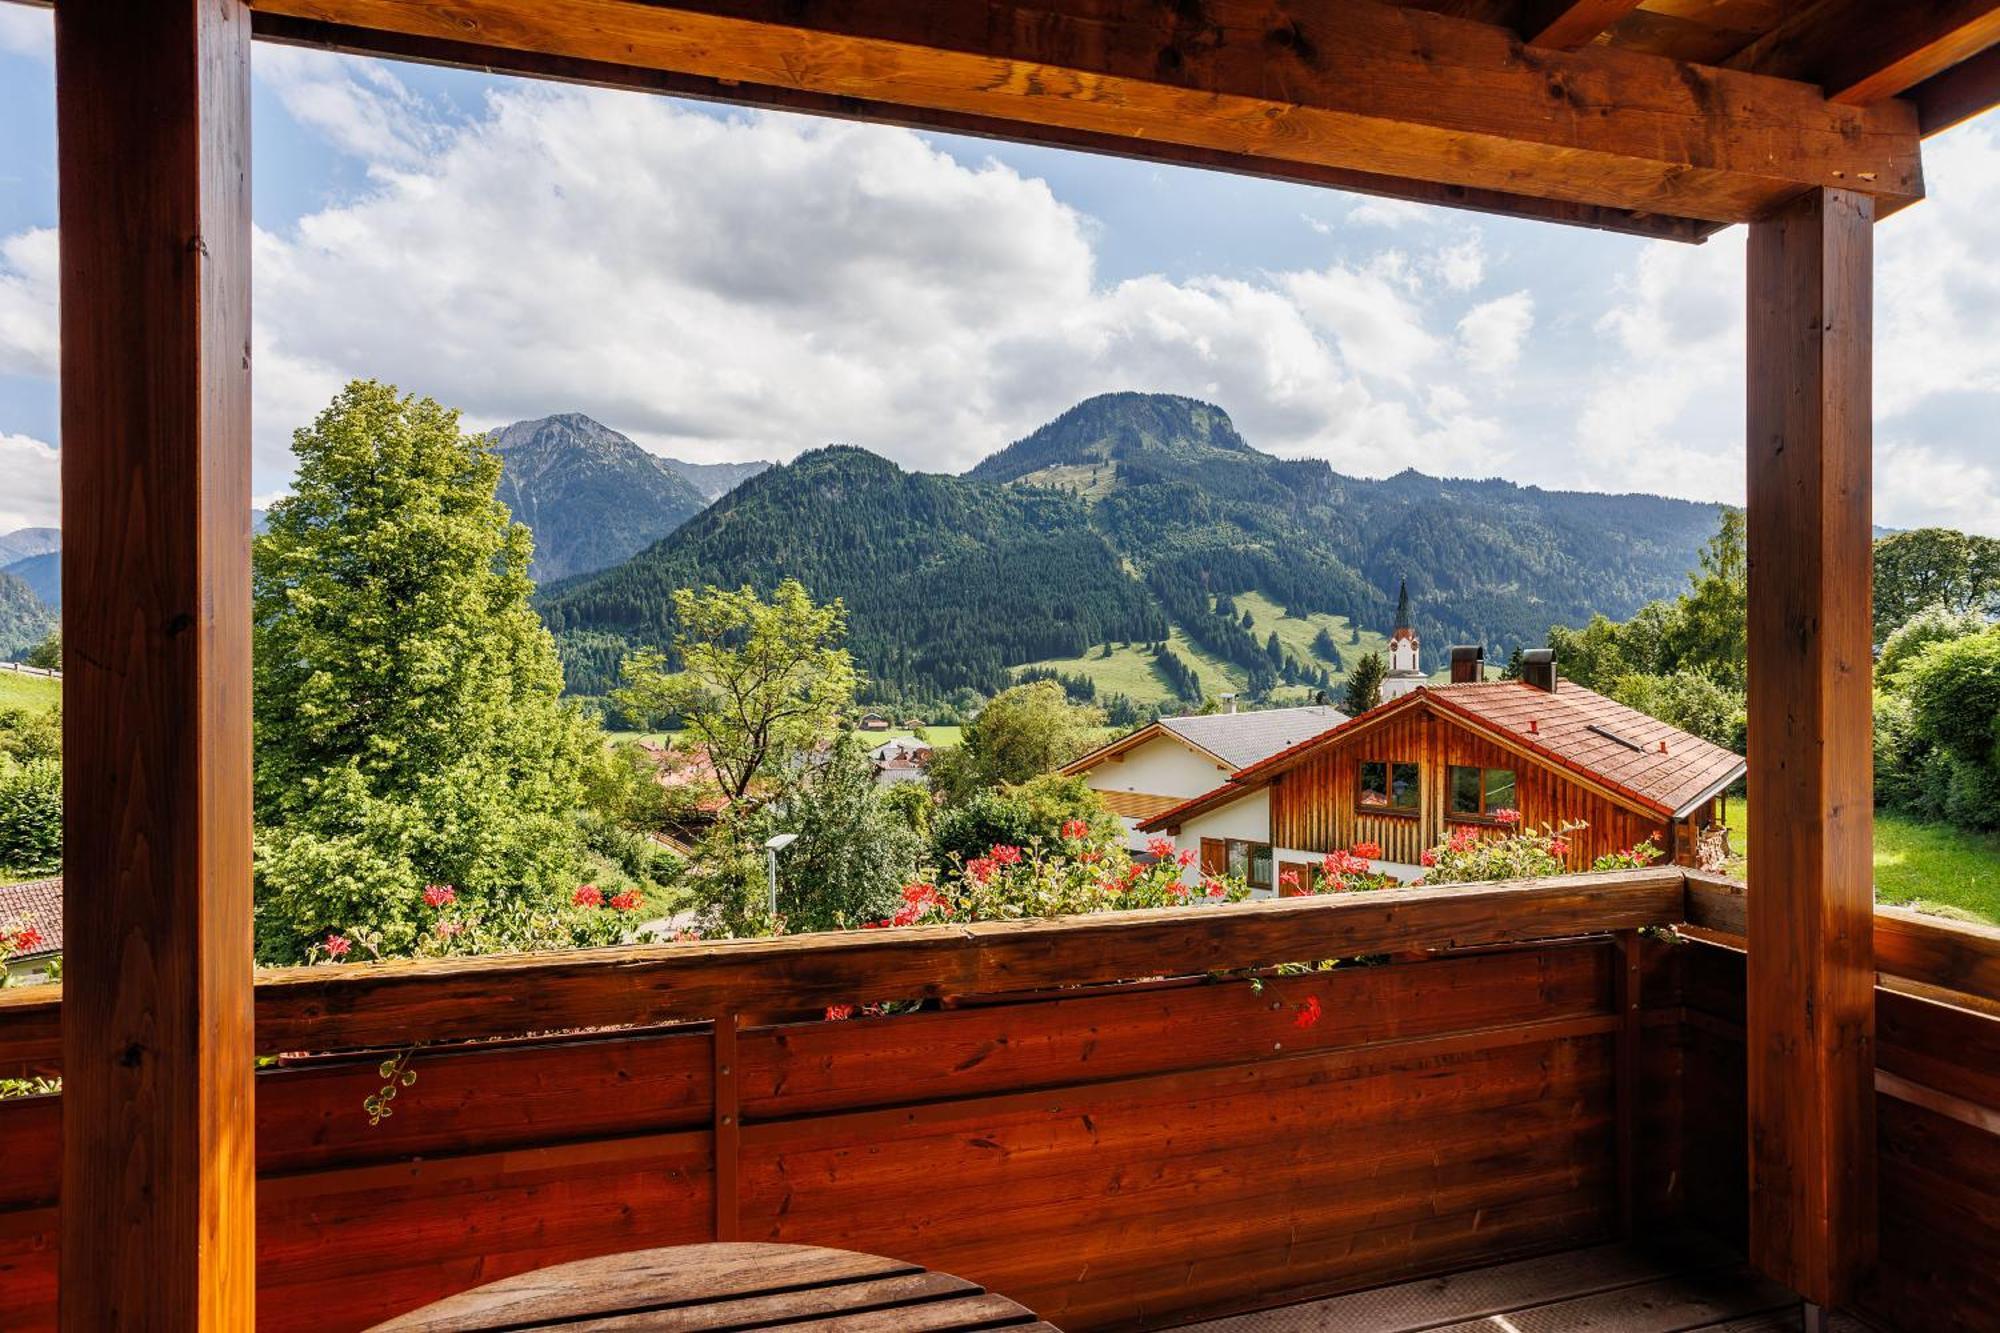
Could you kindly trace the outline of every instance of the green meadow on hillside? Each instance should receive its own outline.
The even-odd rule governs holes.
[[[1322,628],[1332,637],[1342,657],[1343,669],[1333,672],[1337,684],[1345,678],[1347,667],[1366,653],[1386,650],[1386,638],[1376,631],[1362,630],[1358,644],[1350,641],[1354,635],[1348,618],[1323,612],[1295,618],[1261,592],[1254,591],[1233,595],[1239,614],[1246,611],[1252,616],[1255,637],[1261,642],[1275,631],[1283,648],[1305,665],[1325,665],[1312,651],[1312,643]],[[1100,644],[1082,656],[1042,660],[1015,670],[1044,669],[1090,677],[1101,695],[1124,694],[1145,708],[1180,702],[1145,645],[1114,645],[1108,657]],[[1195,644],[1177,624],[1170,628],[1168,647],[1198,673],[1204,694],[1244,691],[1248,680],[1244,670]],[[1308,703],[1312,692],[1304,687],[1282,687],[1272,694],[1270,702],[1277,705]]]
[[[56,707],[60,703],[61,685],[59,679],[9,670],[0,670],[0,708],[25,708],[39,711]]]

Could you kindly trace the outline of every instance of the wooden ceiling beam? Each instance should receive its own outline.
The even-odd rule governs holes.
[[[1519,28],[1529,46],[1560,50],[1573,50],[1586,46],[1639,7],[1640,0],[1526,0]]]
[[[1927,136],[1959,124],[2000,104],[2000,45],[1996,45],[1973,57],[1924,81],[1909,92],[1908,97],[1918,108],[1920,132]]]
[[[1726,63],[1733,69],[1820,84],[1830,102],[1864,107],[1900,95],[2000,42],[2000,0],[1819,0],[1744,49]]]
[[[1171,145],[1260,173],[1272,161],[1462,189],[1721,223],[1759,218],[1810,187],[1840,185],[1880,196],[1886,210],[1922,196],[1915,109],[1896,102],[1868,108],[1830,106],[1812,87],[1747,73],[1698,67],[1598,44],[1573,53],[1526,48],[1509,28],[1364,0],[1329,5],[1273,0],[1189,0],[1170,8],[1135,0],[995,0],[981,5],[939,5],[903,0],[458,0],[252,0],[257,11],[425,41],[552,56],[969,117],[1013,138],[1079,134],[1128,143],[1134,156],[1169,157]]]
[[[1253,158],[1174,143],[1139,142],[1127,137],[897,105],[869,99],[808,92],[794,88],[742,83],[601,61],[555,56],[354,28],[281,14],[259,13],[253,17],[256,36],[272,42],[555,81],[822,116],[1169,163],[1492,214],[1533,219],[1645,237],[1698,243],[1726,224],[1407,179],[1278,158]]]

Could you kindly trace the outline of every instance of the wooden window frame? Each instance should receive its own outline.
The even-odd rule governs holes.
[[[1356,814],[1413,819],[1420,818],[1422,809],[1422,763],[1417,761],[1377,760],[1362,760],[1358,762],[1355,795]],[[1408,806],[1391,804],[1373,805],[1363,800],[1366,770],[1372,765],[1384,768],[1385,792],[1393,799],[1395,788],[1396,768],[1407,768],[1414,770],[1413,789],[1416,794],[1416,803]]]
[[[1487,793],[1487,779],[1490,774],[1503,772],[1509,775],[1517,794],[1517,804],[1498,808],[1518,810],[1518,784],[1520,773],[1518,769],[1500,769],[1468,764],[1451,764],[1447,766],[1445,818],[1447,822],[1488,826],[1501,826],[1503,822],[1492,815]],[[1479,812],[1468,812],[1456,809],[1456,773],[1469,770],[1479,774]]]
[[[1239,847],[1244,849],[1245,882],[1251,889],[1275,891],[1277,886],[1275,848],[1270,842],[1237,838],[1223,839],[1225,872],[1231,863],[1235,849]],[[1251,869],[1260,848],[1267,859],[1268,869],[1267,878],[1261,882],[1251,877]]]

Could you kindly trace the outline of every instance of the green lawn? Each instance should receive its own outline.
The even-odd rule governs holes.
[[[0,708],[18,707],[39,710],[55,708],[60,702],[61,685],[58,679],[0,669]]]
[[[1874,859],[1877,901],[2000,925],[2000,835],[1974,833],[1948,825],[1922,822],[1893,812],[1876,812]],[[1748,804],[1740,797],[1730,797],[1727,814],[1732,846],[1738,855],[1729,872],[1739,878],[1747,876]]]

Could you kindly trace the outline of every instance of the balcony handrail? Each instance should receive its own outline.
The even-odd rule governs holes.
[[[1914,982],[1932,989],[1976,998],[1982,1008],[2000,1006],[2000,928],[1927,915],[1907,908],[1877,903],[1874,912],[1873,932],[1875,965],[1878,974]],[[1698,871],[1686,872],[1686,924],[1740,942],[1747,936],[1748,904],[1745,882]]]
[[[772,938],[259,970],[256,985],[256,1050],[265,1055],[519,1036],[538,1032],[631,1027],[731,1013],[783,1011],[838,1003],[1016,992],[1263,967],[1290,962],[1524,942],[1676,924],[1686,917],[1685,873],[1677,866],[1511,881],[1416,887],[1189,908],[1152,909],[1038,920],[811,934]],[[60,1059],[60,985],[0,991],[0,1076],[25,1068],[51,1071]]]

